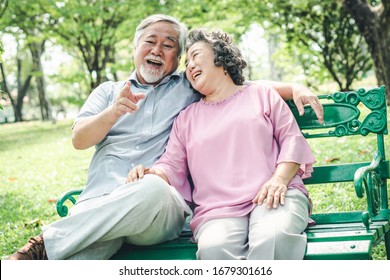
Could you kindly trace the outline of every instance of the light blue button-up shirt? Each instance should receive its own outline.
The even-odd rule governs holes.
[[[147,96],[138,103],[139,109],[135,113],[123,115],[115,124],[104,139],[97,145],[88,172],[86,188],[79,198],[78,202],[91,198],[108,194],[120,185],[124,184],[129,171],[133,167],[139,164],[149,167],[159,158],[164,151],[175,118],[179,112],[195,101],[199,100],[199,95],[194,93],[188,82],[184,77],[184,73],[175,73],[165,78],[156,86],[139,84],[135,72],[130,75],[132,93],[144,92]],[[75,123],[82,119],[99,113],[115,102],[117,96],[124,85],[125,81],[119,82],[106,82],[97,87],[90,95],[76,118]]]

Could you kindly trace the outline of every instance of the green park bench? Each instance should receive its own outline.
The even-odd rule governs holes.
[[[319,96],[324,108],[324,124],[319,124],[313,110],[309,107],[305,107],[305,114],[301,117],[293,104],[289,103],[291,109],[296,118],[303,133],[307,139],[322,138],[326,137],[336,147],[340,146],[337,142],[342,136],[347,141],[349,136],[365,137],[369,134],[376,135],[376,148],[372,162],[360,162],[357,152],[353,162],[315,166],[312,177],[304,180],[306,185],[319,185],[316,187],[344,182],[350,182],[342,186],[354,188],[357,197],[367,200],[362,204],[366,205],[364,211],[358,210],[327,213],[315,213],[310,216],[317,223],[306,229],[308,243],[304,258],[309,260],[326,259],[372,259],[372,250],[374,246],[384,240],[387,257],[390,260],[390,230],[389,226],[390,216],[387,180],[390,176],[390,167],[389,162],[385,157],[385,141],[384,136],[387,132],[386,96],[384,86],[369,90],[361,89],[349,92],[337,92],[333,94]],[[152,246],[136,246],[125,244],[111,259],[165,260],[170,259],[196,259],[197,245],[191,242],[192,232],[183,232],[179,239]],[[67,192],[57,201],[57,212],[62,218],[68,214],[68,207],[75,203],[77,196],[83,191],[80,189]],[[359,147],[349,147],[357,151]]]

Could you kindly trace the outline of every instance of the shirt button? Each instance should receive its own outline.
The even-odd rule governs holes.
[[[133,163],[132,162],[131,167],[134,167],[136,165]]]

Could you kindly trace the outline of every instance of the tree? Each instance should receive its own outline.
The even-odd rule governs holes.
[[[344,5],[355,21],[361,33],[364,37],[366,41],[375,65],[375,71],[377,80],[379,85],[385,85],[387,90],[387,103],[390,104],[390,0],[382,0],[379,4],[379,1],[355,0],[343,0]]]
[[[368,71],[372,69],[372,61],[367,54],[367,48],[361,35],[356,27],[352,22],[350,16],[346,11],[343,6],[334,1],[327,1],[310,1],[307,5],[299,6],[292,6],[292,13],[290,9],[283,10],[286,14],[285,19],[284,26],[291,41],[293,46],[296,44],[309,52],[310,56],[301,56],[300,61],[304,65],[304,69],[311,69],[311,65],[320,65],[324,67],[317,67],[319,73],[314,73],[314,76],[321,77],[324,68],[328,75],[332,79],[338,84],[340,91],[350,91],[352,84],[355,79],[361,79]],[[310,76],[313,74],[308,71],[306,76]],[[291,14],[296,15],[295,19],[290,17]]]
[[[8,6],[8,0],[2,0],[0,3],[0,19],[1,19]],[[4,51],[4,50],[1,40],[0,42],[0,67],[2,67],[2,61],[1,57]],[[0,89],[0,97],[1,97],[3,92],[1,87]],[[1,102],[0,104],[0,109],[3,109]]]
[[[23,56],[26,54],[21,49],[19,42],[17,44],[17,49],[16,62],[17,66],[16,75],[16,87],[17,93],[16,98],[13,97],[9,89],[3,64],[0,64],[0,70],[3,82],[2,85],[2,89],[5,93],[9,99],[14,110],[14,114],[15,122],[19,122],[23,121],[23,102],[26,95],[30,86],[31,80],[33,76],[30,68],[28,64],[22,62],[26,61]],[[24,69],[23,65],[27,65],[28,69]]]
[[[1,57],[4,51],[4,49],[1,42],[0,43],[0,66],[2,71],[2,62]],[[0,97],[2,97],[2,96],[3,91],[1,87],[0,89],[0,93],[1,93]],[[2,111],[3,107],[2,104],[0,102],[0,108]],[[2,80],[1,84],[5,83]],[[3,79],[4,81],[4,78]]]
[[[5,32],[15,35],[19,40],[23,40],[30,52],[32,62],[30,72],[26,76],[25,82],[22,82],[22,78],[21,71],[22,67],[26,62],[17,58],[18,78],[18,95],[15,102],[10,98],[14,109],[15,121],[22,121],[23,119],[22,113],[23,99],[29,89],[31,79],[34,78],[37,85],[38,96],[41,110],[41,116],[42,120],[47,120],[51,119],[51,110],[49,102],[46,95],[45,79],[41,62],[41,58],[44,51],[44,47],[46,39],[41,31],[42,29],[42,18],[45,16],[39,6],[39,2],[33,2],[25,0],[21,0],[17,3],[11,1],[1,25],[5,26]],[[8,93],[10,97],[12,96]]]
[[[250,22],[256,20],[259,24],[266,25],[265,29],[270,37],[282,43],[285,39],[290,58],[299,62],[304,70],[305,76],[318,82],[323,82],[327,80],[334,80],[338,85],[341,91],[349,90],[354,80],[362,78],[372,67],[372,62],[367,53],[364,41],[353,21],[342,5],[336,1],[330,0],[296,1],[291,0],[283,1],[267,0],[269,1],[251,1],[245,12],[241,11],[243,16],[242,21]]]
[[[135,26],[143,16],[147,10],[147,5],[153,5],[149,2],[158,3],[160,1],[151,1],[146,3],[140,0],[129,2],[122,0],[72,0],[61,2],[51,0],[41,4],[41,8],[45,11],[48,16],[47,21],[47,32],[56,36],[58,42],[66,49],[71,52],[77,50],[82,58],[86,66],[91,90],[107,79],[107,67],[109,63],[114,63],[115,59],[116,47],[119,42],[133,37]]]

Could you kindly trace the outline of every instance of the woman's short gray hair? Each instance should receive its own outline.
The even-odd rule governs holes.
[[[172,24],[177,27],[177,31],[179,34],[179,40],[178,45],[179,43],[178,57],[180,57],[183,53],[186,41],[187,33],[188,35],[188,30],[186,26],[177,19],[173,17],[167,15],[161,14],[156,14],[148,17],[141,21],[141,23],[137,26],[134,38],[134,46],[137,47],[139,43],[139,40],[143,33],[146,28],[151,25],[160,22],[167,22]]]
[[[186,48],[186,52],[194,44],[198,42],[204,42],[210,45],[213,51],[214,55],[214,64],[218,67],[222,67],[229,74],[233,81],[237,85],[242,85],[245,80],[243,73],[243,69],[247,66],[247,64],[240,51],[238,47],[234,44],[231,36],[224,32],[219,30],[209,32],[202,28],[191,31],[188,36]]]

